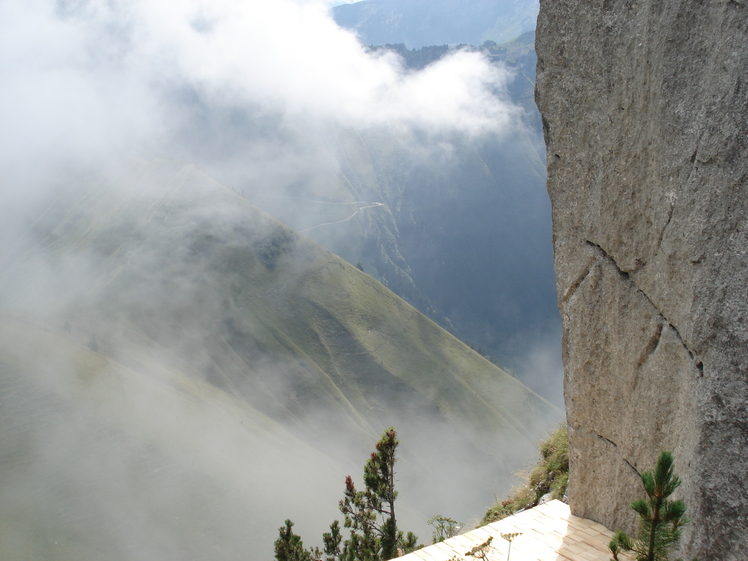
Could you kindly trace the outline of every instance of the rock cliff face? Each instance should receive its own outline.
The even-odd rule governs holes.
[[[568,495],[573,512],[616,528],[632,529],[635,519],[627,504],[642,493],[637,473],[652,468],[660,449],[673,450],[691,520],[684,535],[681,552],[686,558],[744,560],[748,537],[748,116],[748,2],[744,0],[542,0],[537,33],[538,74],[536,96],[543,117],[548,153],[548,189],[552,200],[557,289],[564,327],[565,396],[571,439],[571,486]]]

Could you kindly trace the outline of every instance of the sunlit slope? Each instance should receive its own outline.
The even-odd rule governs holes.
[[[510,366],[520,379],[542,395],[561,402],[559,370],[531,365],[533,354],[557,347],[560,328],[552,263],[550,202],[545,188],[545,167],[540,118],[534,103],[534,32],[500,45],[486,43],[478,50],[500,69],[509,68],[515,78],[508,83],[509,100],[524,110],[515,112],[512,125],[485,135],[430,138],[427,149],[419,135],[384,129],[342,130],[320,135],[313,144],[329,152],[318,160],[340,163],[306,181],[297,181],[280,192],[258,189],[226,177],[228,185],[239,185],[259,206],[355,265],[360,262],[365,270],[418,309],[501,365]],[[449,50],[435,47],[412,52],[397,44],[391,47],[410,65],[421,65],[448,55]],[[497,107],[507,100],[497,96]]]
[[[385,426],[396,425],[404,439],[403,460],[419,469],[402,473],[403,485],[427,492],[458,478],[477,477],[473,492],[489,503],[495,490],[507,487],[510,475],[531,456],[548,423],[559,419],[559,411],[420,314],[372,278],[279,223],[192,167],[164,161],[137,165],[107,179],[81,179],[81,188],[47,203],[35,222],[33,237],[0,272],[3,307],[40,317],[70,331],[71,337],[133,368],[139,368],[139,349],[148,349],[174,368],[235,397],[322,452],[360,462]],[[431,493],[418,508],[437,513],[439,496]]]
[[[481,345],[493,356],[507,357],[518,350],[506,348],[510,339],[519,338],[527,345],[532,330],[558,317],[553,279],[549,204],[544,186],[544,164],[533,143],[531,131],[519,126],[508,138],[454,139],[449,152],[434,151],[428,157],[410,152],[417,139],[399,137],[387,131],[361,134],[339,130],[333,151],[342,155],[338,175],[298,186],[284,198],[271,192],[258,195],[263,208],[353,264],[361,261],[365,270],[442,325],[451,326],[464,340]]]
[[[344,469],[289,434],[276,423],[222,391],[168,367],[151,353],[141,349],[138,369],[130,368],[78,344],[73,337],[4,313],[0,315],[0,557],[4,560],[156,560],[257,559],[271,557],[273,533],[289,511],[315,513],[324,520],[335,516],[334,505],[320,504],[320,496],[339,494]],[[299,462],[307,467],[303,472],[295,468]]]
[[[354,121],[321,124],[292,119],[282,125],[274,119],[219,117],[197,94],[188,109],[210,120],[190,129],[189,139],[206,149],[190,156],[211,175],[276,218],[353,264],[361,264],[363,269],[430,318],[502,366],[510,367],[520,380],[545,397],[561,405],[560,376],[560,325],[553,273],[550,204],[545,186],[545,151],[539,114],[534,104],[535,57],[533,32],[528,33],[501,45],[487,42],[466,58],[485,56],[495,67],[498,77],[510,73],[506,89],[498,86],[495,99],[487,100],[488,114],[507,112],[484,131],[459,132],[467,122],[440,132],[427,127],[365,125]],[[381,55],[388,49],[401,56],[407,75],[424,70],[423,79],[435,78],[451,64],[448,60],[456,51],[445,46],[408,51],[403,44],[375,50]],[[259,145],[287,146],[290,137],[302,141],[304,157],[291,150],[281,152],[290,158],[284,169],[265,170]],[[432,97],[427,94],[421,102],[450,123],[452,114],[438,101],[445,88],[435,85]],[[219,129],[238,141],[220,144],[210,131]],[[223,154],[216,162],[203,154]],[[434,9],[433,1],[422,6]],[[227,165],[228,160],[243,164]]]

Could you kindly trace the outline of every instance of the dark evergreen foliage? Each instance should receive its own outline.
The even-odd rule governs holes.
[[[277,561],[312,561],[312,554],[304,548],[301,537],[295,534],[292,529],[294,523],[290,520],[286,520],[284,526],[279,529],[279,537],[275,542],[275,557]]]
[[[384,432],[364,468],[365,491],[357,491],[351,477],[347,476],[345,495],[339,506],[344,518],[345,527],[351,528],[351,539],[346,542],[345,552],[349,555],[344,557],[345,561],[364,560],[362,559],[385,560],[398,556],[398,549],[407,552],[416,548],[417,537],[410,532],[405,536],[397,527],[395,508],[395,501],[398,494],[395,488],[395,474],[396,450],[399,443],[396,432],[392,427]]]
[[[633,539],[624,532],[619,530],[609,545],[614,561],[618,561],[621,551],[630,551],[635,553],[637,561],[667,561],[670,553],[680,539],[682,526],[688,522],[685,515],[686,507],[682,500],[671,501],[669,498],[682,482],[674,473],[673,458],[671,453],[663,451],[659,457],[654,471],[641,474],[642,483],[647,495],[647,499],[638,499],[630,505],[640,517],[640,524],[637,538]]]
[[[342,535],[340,531],[340,526],[337,520],[330,525],[330,533],[324,533],[323,536],[324,552],[326,556],[326,561],[335,561],[341,558],[341,549]]]
[[[346,476],[344,497],[338,505],[344,517],[344,526],[350,530],[350,539],[343,540],[339,521],[334,521],[330,527],[330,532],[323,534],[323,552],[317,548],[304,550],[300,537],[292,533],[292,521],[287,520],[285,527],[280,528],[280,537],[275,541],[276,561],[306,561],[321,560],[324,552],[325,561],[385,561],[417,549],[417,537],[410,531],[406,535],[396,527],[395,502],[398,494],[395,488],[395,474],[396,450],[399,443],[396,432],[393,428],[388,428],[384,433],[364,467],[365,490],[357,491],[351,476]]]

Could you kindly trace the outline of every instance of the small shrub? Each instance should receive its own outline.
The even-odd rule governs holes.
[[[463,523],[441,515],[436,515],[427,521],[428,524],[434,527],[434,531],[432,535],[432,543],[435,544],[455,536],[458,532],[463,524]]]
[[[510,497],[488,510],[480,525],[491,523],[511,515],[521,510],[535,506],[544,495],[551,493],[551,499],[563,499],[567,489],[569,464],[569,452],[568,433],[565,425],[560,427],[555,431],[544,441],[539,445],[540,459],[527,478],[527,483],[514,489]]]
[[[637,561],[663,561],[669,559],[670,552],[677,544],[681,535],[681,527],[689,522],[685,515],[686,507],[682,500],[669,500],[669,498],[682,482],[674,472],[674,461],[671,453],[663,451],[659,457],[654,471],[641,473],[641,479],[647,498],[638,499],[631,504],[631,508],[636,511],[640,518],[638,535],[636,539],[630,537],[623,531],[617,531],[609,545],[614,561],[618,561],[621,551],[634,552]]]
[[[277,227],[269,234],[263,238],[255,242],[253,246],[255,253],[268,270],[274,270],[279,259],[282,255],[291,251],[294,245],[295,241],[294,235],[290,231]]]

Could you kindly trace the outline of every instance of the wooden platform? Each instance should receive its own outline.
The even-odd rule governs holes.
[[[473,548],[483,543],[493,535],[492,541],[485,557],[486,561],[506,561],[510,543],[502,538],[502,534],[521,533],[511,541],[510,561],[609,561],[612,556],[607,546],[614,534],[601,524],[571,515],[569,506],[557,499],[536,507],[521,512],[499,521],[465,533],[399,558],[405,561],[481,561],[477,558],[464,555]]]

